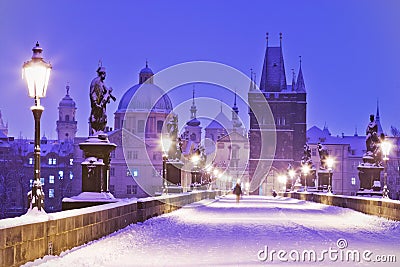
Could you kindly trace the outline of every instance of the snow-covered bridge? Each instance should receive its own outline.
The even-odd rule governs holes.
[[[281,197],[276,198],[253,196],[244,196],[239,204],[235,203],[234,196],[227,196],[214,200],[205,200],[188,205],[174,212],[150,219],[143,223],[133,224],[104,238],[62,253],[60,256],[48,256],[26,264],[26,266],[193,266],[264,266],[271,264],[282,266],[324,265],[337,266],[398,266],[400,259],[400,223],[342,208]]]

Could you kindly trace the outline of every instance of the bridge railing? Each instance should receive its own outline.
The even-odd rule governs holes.
[[[279,195],[296,199],[310,201],[318,203],[352,209],[356,211],[362,212],[366,214],[382,217],[393,220],[400,221],[400,201],[396,200],[385,199],[379,198],[373,198],[352,196],[336,195],[332,195],[320,193],[302,192],[286,192],[284,193],[279,193]]]
[[[61,252],[100,238],[138,221],[142,222],[152,217],[173,211],[187,204],[206,199],[212,199],[222,194],[222,191],[198,191],[187,193],[174,195],[170,195],[133,200],[124,200],[119,202],[91,207],[65,211],[36,216],[29,215],[13,218],[0,220],[0,266],[18,266],[27,262],[49,255],[59,255]]]

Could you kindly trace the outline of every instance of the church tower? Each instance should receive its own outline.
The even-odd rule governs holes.
[[[260,161],[272,161],[272,166],[275,171],[284,172],[290,163],[293,166],[299,166],[303,151],[303,147],[306,142],[306,89],[303,76],[301,64],[301,59],[296,83],[293,75],[292,84],[287,84],[284,63],[282,48],[282,34],[280,34],[280,45],[277,47],[272,47],[268,45],[268,32],[267,35],[267,44],[261,76],[259,91],[251,84],[248,96],[248,100],[251,107],[257,107],[257,98],[260,91],[267,101],[271,109],[275,123],[276,139],[276,148],[274,158],[266,159],[260,158],[261,153],[260,149],[261,135],[261,131],[265,128],[262,122],[258,122],[252,110],[249,111],[250,121],[249,139],[250,143],[250,154],[249,167],[250,177],[252,177],[256,168]]]
[[[183,139],[184,139],[195,145],[199,145],[201,141],[201,133],[202,127],[200,126],[201,122],[196,118],[197,116],[197,108],[195,104],[195,96],[194,98],[195,93],[195,89],[193,87],[192,104],[192,105],[190,109],[190,115],[191,113],[190,120],[186,123],[185,130],[183,135]]]
[[[61,141],[73,140],[75,138],[77,130],[77,122],[75,117],[76,109],[76,105],[72,98],[70,97],[69,92],[70,88],[68,84],[66,87],[66,94],[64,98],[60,101],[58,109],[59,111],[59,118],[56,123],[57,127],[56,129],[58,136],[58,140]]]

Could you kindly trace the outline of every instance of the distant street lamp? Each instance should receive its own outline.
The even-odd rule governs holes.
[[[163,153],[162,157],[163,163],[163,171],[162,169],[163,177],[163,193],[167,194],[168,193],[167,178],[168,178],[167,174],[167,170],[168,152],[170,148],[171,142],[171,141],[169,138],[165,137],[163,138],[162,136],[161,143]]]
[[[327,194],[332,194],[332,171],[334,163],[334,159],[332,157],[328,157],[326,160],[326,162],[329,173],[328,190]]]
[[[304,175],[305,179],[305,184],[304,191],[307,192],[307,175],[309,174],[310,170],[310,166],[308,164],[304,164],[302,167],[302,171]]]
[[[31,59],[23,64],[22,74],[27,83],[29,96],[34,98],[34,104],[31,108],[34,117],[35,127],[34,154],[34,181],[32,186],[32,190],[28,194],[30,205],[30,209],[36,206],[39,211],[44,207],[44,194],[42,189],[42,185],[40,181],[40,129],[40,120],[44,107],[40,105],[40,98],[45,98],[48,85],[50,74],[52,68],[51,65],[43,60],[42,53],[43,49],[40,47],[38,41],[33,49],[32,48],[33,54]]]
[[[296,174],[296,171],[294,169],[290,169],[288,172],[288,174],[292,182],[292,185],[291,190],[293,190],[294,186],[294,178]]]
[[[198,169],[198,164],[200,160],[200,156],[196,153],[191,156],[191,159],[190,159],[193,164],[192,176],[192,180],[193,184],[197,183]]]
[[[278,179],[279,183],[283,184],[283,190],[284,188],[283,192],[287,191],[286,190],[286,188],[287,176],[285,175],[281,175],[277,177],[279,178]]]
[[[389,191],[387,185],[387,161],[389,160],[388,156],[390,152],[392,146],[391,143],[385,140],[381,143],[382,154],[383,152],[384,170],[384,187],[382,193],[382,197],[385,198],[389,198]]]

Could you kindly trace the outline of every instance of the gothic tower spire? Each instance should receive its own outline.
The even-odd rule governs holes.
[[[195,104],[195,87],[193,84],[192,99],[192,105],[190,109],[191,117],[189,118],[193,119],[196,118],[197,108]]]

